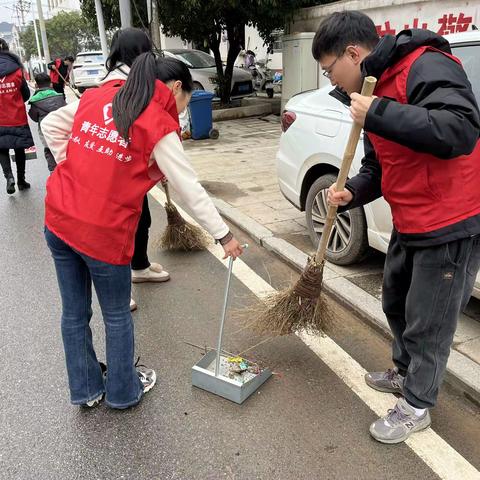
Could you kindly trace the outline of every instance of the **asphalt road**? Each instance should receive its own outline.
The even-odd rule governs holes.
[[[134,314],[137,354],[141,356],[141,362],[157,370],[158,384],[136,408],[115,412],[104,405],[88,410],[70,405],[59,325],[61,309],[53,264],[43,238],[43,208],[44,184],[48,173],[43,158],[27,162],[27,177],[33,189],[7,196],[0,181],[0,311],[1,399],[0,428],[0,479],[17,480],[218,479],[252,480],[288,479],[434,479],[441,478],[407,445],[387,446],[376,443],[368,434],[368,425],[378,417],[325,363],[296,336],[274,339],[251,350],[247,356],[271,368],[276,374],[255,394],[241,406],[191,386],[191,368],[204,353],[184,342],[215,347],[227,269],[211,253],[179,254],[151,250],[151,260],[160,261],[173,277],[167,284],[136,284],[132,292],[140,308]],[[480,408],[445,387],[433,416],[435,431],[476,468],[480,468]],[[389,346],[386,340],[354,318],[351,313],[334,304],[337,320],[328,334],[366,369],[389,367]],[[241,239],[253,245],[242,258],[254,271],[278,289],[296,277],[295,272],[240,233]],[[263,340],[244,329],[234,316],[229,317],[225,335],[225,349],[237,353]],[[235,277],[232,284],[232,310],[240,310],[254,302],[254,295]],[[94,300],[93,332],[99,359],[105,359],[103,327],[98,305]],[[151,199],[153,223],[152,238],[161,233],[166,221],[163,208]]]

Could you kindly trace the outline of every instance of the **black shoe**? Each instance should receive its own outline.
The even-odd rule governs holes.
[[[31,185],[27,182],[24,180],[20,180],[17,182],[18,188],[21,191],[28,189],[30,189]]]
[[[12,194],[15,193],[15,181],[13,176],[7,178],[7,185],[6,190],[8,194]]]

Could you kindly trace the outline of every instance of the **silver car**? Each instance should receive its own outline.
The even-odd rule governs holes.
[[[208,91],[217,95],[215,79],[217,72],[214,57],[202,51],[190,49],[168,49],[163,51],[164,55],[176,58],[184,62],[188,67],[193,77],[195,89]],[[252,75],[248,72],[234,66],[232,83],[231,98],[235,99],[254,95]]]

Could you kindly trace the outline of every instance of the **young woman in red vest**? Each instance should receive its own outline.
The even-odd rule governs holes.
[[[63,304],[62,330],[72,404],[88,405],[99,403],[105,391],[105,401],[110,407],[122,409],[137,404],[145,392],[155,384],[156,374],[152,369],[135,367],[133,325],[129,306],[131,286],[130,264],[134,249],[134,238],[145,194],[165,175],[203,226],[222,244],[226,255],[236,257],[242,253],[242,247],[233,237],[198,180],[183,150],[179,135],[178,112],[185,109],[190,99],[193,83],[189,70],[182,62],[167,58],[156,59],[151,52],[139,56],[133,65],[127,80],[113,80],[96,89],[87,91],[80,100],[71,131],[66,129],[62,119],[62,109],[53,112],[43,120],[44,135],[59,165],[47,182],[45,236],[54,260]],[[107,372],[105,380],[95,353],[89,323],[91,316],[91,285],[93,281],[104,318],[106,334]]]
[[[30,188],[30,184],[25,181],[25,166],[26,160],[25,149],[33,146],[34,144],[28,122],[25,103],[30,97],[30,92],[23,73],[23,67],[19,58],[10,52],[8,45],[4,39],[0,39],[0,163],[7,182],[6,188],[7,194],[13,194],[15,190],[15,181],[12,171],[9,150],[14,148],[17,173],[17,184],[20,191]]]

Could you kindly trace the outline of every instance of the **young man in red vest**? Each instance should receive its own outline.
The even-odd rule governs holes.
[[[321,23],[313,42],[312,53],[329,79],[350,106],[352,119],[364,127],[365,156],[359,174],[349,180],[344,192],[337,192],[334,184],[328,191],[329,202],[347,209],[358,207],[383,196],[391,207],[394,227],[386,259],[383,288],[383,308],[393,334],[393,369],[366,374],[365,381],[375,390],[403,394],[393,410],[370,426],[370,434],[382,443],[400,443],[414,432],[427,428],[431,422],[429,409],[435,405],[455,332],[458,316],[469,299],[480,263],[480,118],[476,99],[460,61],[452,56],[448,42],[432,32],[424,30],[406,30],[395,36],[388,35],[379,39],[373,21],[361,12],[347,11],[332,14]],[[374,98],[360,96],[362,80],[368,74],[378,79]]]

